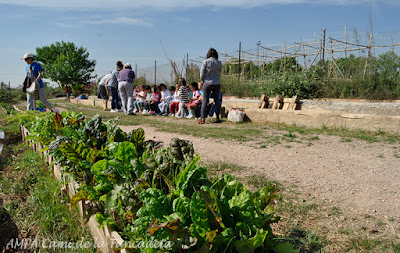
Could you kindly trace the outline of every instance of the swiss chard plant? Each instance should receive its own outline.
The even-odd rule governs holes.
[[[171,252],[295,252],[290,245],[279,242],[273,235],[271,224],[279,221],[274,211],[274,203],[278,196],[278,189],[274,186],[266,186],[255,192],[249,191],[245,186],[230,175],[224,173],[219,179],[211,180],[207,177],[207,169],[199,165],[199,157],[194,154],[193,144],[187,140],[173,139],[168,147],[162,149],[160,143],[145,140],[145,134],[142,128],[126,133],[119,128],[114,120],[103,123],[101,117],[97,115],[91,119],[85,119],[82,114],[64,113],[60,114],[49,114],[37,119],[30,124],[31,139],[43,143],[61,166],[63,171],[73,177],[81,185],[71,201],[72,207],[82,200],[87,216],[94,215],[101,226],[110,226],[117,230],[126,241],[131,242],[167,241],[172,242],[164,251]],[[134,248],[134,252],[160,252],[160,248]]]

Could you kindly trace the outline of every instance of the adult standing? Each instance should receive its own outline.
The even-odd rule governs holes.
[[[110,90],[107,84],[111,78],[112,74],[107,74],[99,81],[98,86],[98,97],[99,99],[103,99],[104,107],[104,111],[109,111],[108,104]]]
[[[121,97],[122,106],[125,114],[128,115],[136,115],[133,111],[133,93],[134,95],[133,83],[135,79],[135,74],[130,64],[126,63],[124,69],[119,72],[118,79],[118,89],[120,93]]]
[[[110,79],[107,85],[110,91],[112,97],[111,102],[111,112],[118,112],[118,111],[120,108],[119,103],[118,84],[118,80],[119,70],[120,72],[123,68],[123,65],[121,61],[117,61],[116,66],[117,66],[117,70],[112,71]]]
[[[200,78],[202,82],[203,97],[203,101],[201,109],[201,119],[197,122],[200,124],[205,124],[206,112],[207,106],[209,102],[209,98],[211,93],[216,107],[215,111],[216,115],[216,123],[221,122],[219,117],[221,106],[219,97],[221,82],[220,75],[222,68],[222,63],[218,59],[218,52],[213,48],[209,48],[206,58],[202,63],[200,74]]]
[[[24,59],[27,64],[28,64],[26,68],[27,74],[26,82],[28,78],[29,79],[33,82],[37,82],[39,85],[38,97],[41,102],[42,102],[44,106],[54,112],[58,112],[58,111],[47,99],[47,97],[42,79],[43,75],[43,69],[40,64],[35,61],[34,59],[34,55],[29,53],[27,53],[20,59]],[[36,108],[36,97],[28,93],[27,94],[27,110],[35,110]]]

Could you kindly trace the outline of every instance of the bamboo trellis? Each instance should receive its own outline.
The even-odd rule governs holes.
[[[315,39],[312,41],[305,41],[295,42],[291,45],[287,46],[285,41],[283,46],[278,47],[263,45],[259,41],[256,49],[245,50],[241,49],[241,54],[240,61],[238,55],[239,51],[225,52],[219,52],[220,58],[224,64],[228,64],[230,67],[239,64],[245,64],[250,62],[263,67],[266,64],[281,59],[281,67],[284,67],[287,58],[292,57],[296,58],[297,62],[302,65],[304,70],[315,64],[320,60],[325,60],[329,61],[328,74],[337,77],[344,77],[343,73],[338,66],[337,59],[345,57],[355,52],[360,52],[359,54],[367,52],[364,72],[364,76],[370,63],[369,57],[370,58],[374,49],[381,49],[390,48],[393,50],[400,45],[400,43],[394,43],[387,45],[374,45],[374,36],[371,32],[368,36],[368,44],[359,43],[360,39],[356,38],[352,41],[348,41],[349,37],[347,33],[347,28],[346,26],[344,39],[338,39],[331,36],[327,37],[326,41],[318,40],[316,35],[314,35]],[[355,37],[359,36],[355,30]]]

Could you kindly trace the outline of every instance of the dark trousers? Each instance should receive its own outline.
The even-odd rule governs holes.
[[[109,87],[109,88],[111,92],[112,99],[111,100],[111,109],[120,109],[121,107],[119,103],[119,100],[118,89],[117,89],[113,87]]]
[[[203,100],[201,110],[201,118],[206,118],[206,113],[209,102],[210,93],[214,94],[213,95],[214,102],[216,107],[215,111],[217,119],[219,119],[220,109],[221,109],[221,105],[219,97],[220,89],[220,85],[211,85],[205,84],[203,87]]]
[[[160,113],[160,111],[158,106],[160,102],[154,102],[156,103],[152,103],[151,106],[151,110],[154,111],[156,112],[154,113]]]

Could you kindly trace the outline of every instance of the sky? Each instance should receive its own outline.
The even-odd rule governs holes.
[[[361,32],[368,32],[372,28],[374,32],[390,33],[396,34],[400,32],[400,0],[240,0],[118,0],[110,1],[78,0],[60,1],[48,0],[0,0],[0,75],[0,81],[10,82],[12,87],[20,85],[24,81],[26,64],[21,58],[26,52],[35,53],[36,47],[41,47],[60,41],[72,42],[87,49],[90,54],[90,58],[96,60],[96,73],[100,76],[114,69],[117,60],[137,65],[138,69],[153,66],[155,59],[159,65],[168,63],[163,47],[168,57],[180,62],[187,53],[191,59],[197,59],[201,56],[205,56],[209,48],[213,47],[222,52],[238,50],[239,40],[244,48],[255,48],[258,40],[264,45],[273,45],[302,40],[314,40],[314,34],[320,37],[323,28],[327,29],[328,34],[344,33],[344,26],[349,30],[356,29]]]

